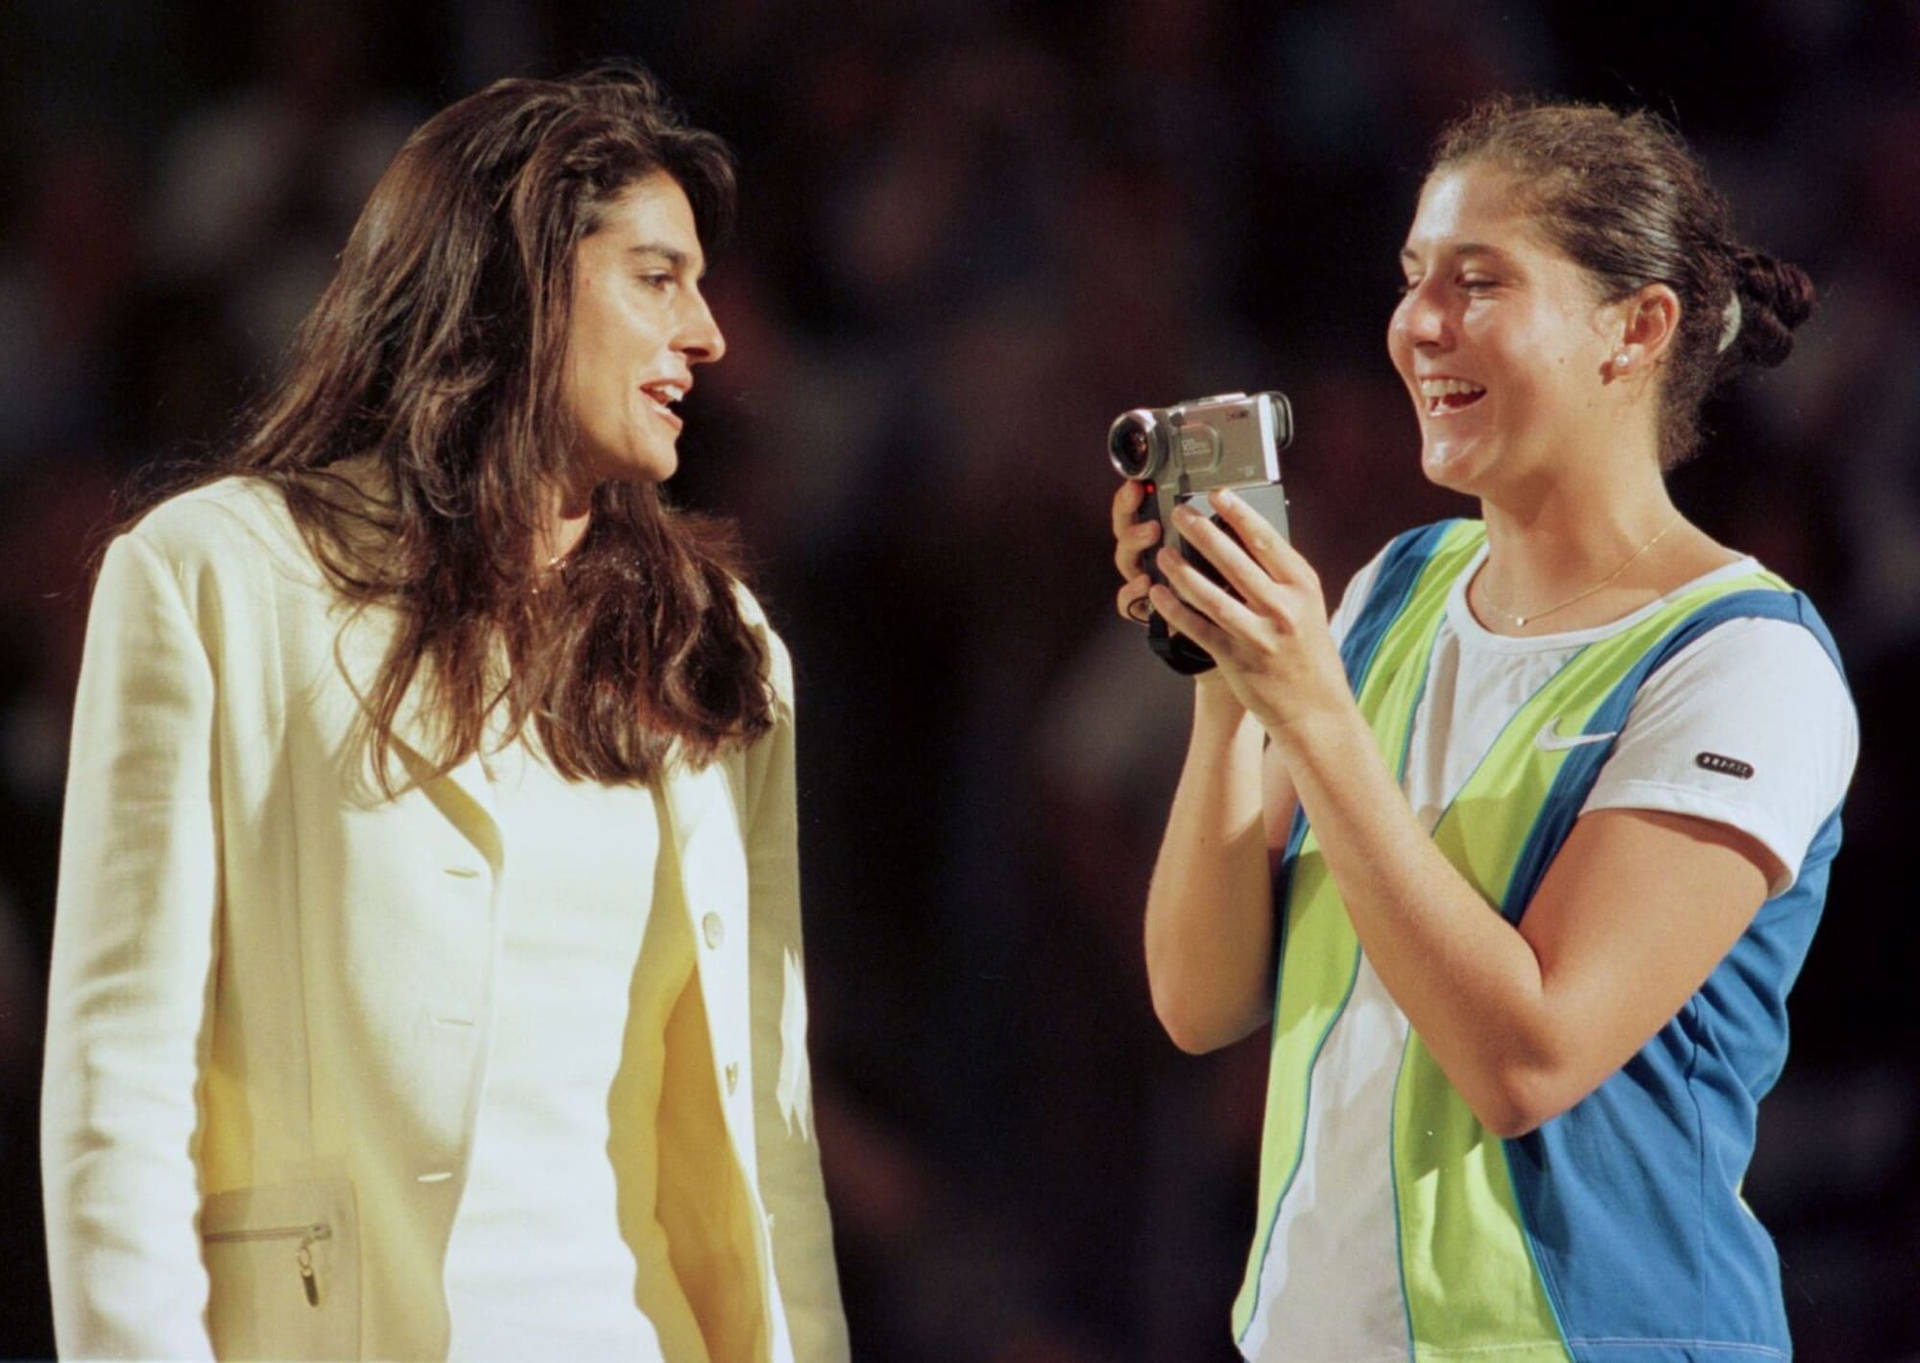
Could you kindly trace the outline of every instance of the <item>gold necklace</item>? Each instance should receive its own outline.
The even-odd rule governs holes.
[[[1529,623],[1557,612],[1599,591],[1620,577],[1630,566],[1654,547],[1682,519],[1677,509],[1673,516],[1651,537],[1602,579],[1547,608],[1525,615],[1516,613],[1493,601],[1483,579],[1479,585],[1482,603],[1512,622],[1516,628],[1523,628]]]

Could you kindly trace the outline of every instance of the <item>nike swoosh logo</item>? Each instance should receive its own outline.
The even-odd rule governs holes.
[[[1618,731],[1564,736],[1556,732],[1557,716],[1542,726],[1535,739],[1535,746],[1544,751],[1560,751],[1596,743],[1606,742],[1617,736]]]

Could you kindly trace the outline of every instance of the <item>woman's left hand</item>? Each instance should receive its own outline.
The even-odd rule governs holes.
[[[1301,739],[1313,719],[1350,710],[1353,704],[1341,659],[1330,634],[1321,583],[1312,567],[1272,525],[1228,491],[1210,492],[1211,504],[1240,542],[1185,505],[1174,513],[1178,533],[1217,568],[1241,599],[1218,586],[1174,549],[1160,549],[1157,562],[1169,585],[1152,587],[1151,603],[1169,624],[1208,652],[1238,699],[1284,749]]]

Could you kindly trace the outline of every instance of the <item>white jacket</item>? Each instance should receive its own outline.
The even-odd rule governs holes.
[[[506,855],[477,759],[425,780],[423,714],[410,702],[394,728],[410,785],[388,800],[371,780],[364,704],[394,622],[384,610],[351,611],[325,582],[274,487],[232,478],[165,503],[108,548],[93,600],[77,702],[62,844],[42,1115],[44,1185],[57,1341],[64,1356],[439,1358],[446,1352],[443,1256],[465,1177],[490,1036],[495,894]],[[731,1150],[677,1149],[671,1122],[659,1123],[660,1158],[691,1173],[661,1182],[661,1219],[735,1217],[755,1255],[740,1276],[759,1298],[757,1360],[827,1363],[848,1355],[809,1103],[798,886],[790,666],[783,646],[742,592],[771,657],[778,723],[757,743],[699,771],[677,762],[655,792],[666,859],[654,910],[687,913],[697,947],[697,979],[669,1026],[664,1111],[677,1091],[719,1101]]]

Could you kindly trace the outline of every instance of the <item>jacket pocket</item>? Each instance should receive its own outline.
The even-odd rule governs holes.
[[[217,1357],[250,1359],[351,1359],[359,1356],[360,1302],[358,1227],[352,1186],[341,1179],[235,1189],[205,1199],[199,1231],[210,1280],[208,1327]]]

